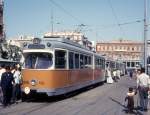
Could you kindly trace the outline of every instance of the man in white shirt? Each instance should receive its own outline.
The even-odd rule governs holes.
[[[116,68],[113,72],[113,78],[116,83],[117,81],[117,73]]]
[[[0,70],[0,80],[1,82],[1,77],[4,72],[6,72],[5,67],[5,65],[1,65]]]
[[[149,77],[145,72],[145,68],[141,68],[140,73],[137,77],[137,87],[139,91],[140,103],[140,107],[142,111],[145,110],[143,111],[147,111],[148,100],[148,96],[149,84]]]
[[[22,98],[21,97],[21,91],[20,87],[22,79],[21,75],[21,71],[19,67],[18,69],[16,66],[15,71],[13,75],[15,83],[13,85],[13,93],[12,100],[14,104],[17,100],[18,99]]]

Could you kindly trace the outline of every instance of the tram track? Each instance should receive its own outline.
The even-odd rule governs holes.
[[[33,112],[48,106],[51,104],[45,103],[43,104],[39,104],[31,107],[21,108],[22,109],[18,108],[20,109],[16,109],[13,111],[9,112],[5,112],[5,115],[8,115],[13,114],[11,115],[15,114],[19,114],[19,113],[23,115],[27,115]],[[23,101],[23,103],[24,103],[24,102]]]
[[[68,97],[64,97],[62,96],[58,98],[55,97],[54,99],[50,98],[49,99],[44,98],[44,100],[42,100],[36,99],[38,100],[32,99],[26,101],[28,102],[22,102],[18,104],[11,104],[13,105],[9,107],[11,108],[6,108],[7,110],[2,111],[2,113],[0,109],[0,115],[2,114],[9,115],[28,115],[35,114],[35,115],[39,113],[40,114],[45,111],[50,112],[55,115],[60,115],[63,113],[72,113],[72,115],[80,115],[81,113],[85,113],[89,110],[88,109],[94,110],[92,109],[96,108],[98,103],[105,103],[106,100],[111,101],[112,101],[114,106],[110,107],[102,112],[100,113],[105,114],[109,113],[112,111],[115,113],[121,112],[121,109],[124,107],[119,107],[119,109],[118,110],[114,109],[119,105],[114,101],[110,100],[110,97],[118,102],[122,103],[122,99],[120,99],[117,95],[117,98],[116,95],[113,95],[118,93],[118,89],[122,89],[122,88],[126,89],[126,85],[130,84],[128,83],[124,83],[122,81],[127,78],[122,78],[124,79],[120,82],[112,84],[100,86],[101,87],[100,89],[96,87],[97,88],[93,88],[93,92],[92,90],[86,90],[85,94],[81,92],[81,95],[80,93],[69,95],[66,96]],[[119,92],[119,95],[121,95],[121,92]],[[113,91],[113,93],[110,92]],[[87,92],[90,91],[89,93]],[[87,101],[84,100],[86,99]],[[67,108],[67,112],[66,110]],[[122,85],[123,84],[123,87]],[[102,107],[103,109],[103,106]],[[58,110],[60,111],[57,111]]]
[[[30,99],[26,100],[26,102],[20,102],[17,104],[12,104],[12,105],[5,108],[0,109],[0,111],[3,109],[7,109],[9,111],[4,111],[6,110],[2,111],[4,112],[5,115],[11,115],[9,114],[14,115],[19,114],[23,115],[27,115],[30,114],[35,111],[40,110],[53,104],[53,103],[57,103],[55,102],[60,101],[60,99],[56,100],[57,99],[49,99],[39,100],[33,99]],[[12,110],[10,112],[8,109],[8,108]],[[0,115],[2,114],[4,114],[0,112]],[[27,105],[28,103],[28,107]],[[36,105],[33,105],[34,104]]]

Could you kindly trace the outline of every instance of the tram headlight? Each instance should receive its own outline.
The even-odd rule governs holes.
[[[34,86],[36,85],[36,80],[31,80],[31,85]]]
[[[24,90],[25,94],[29,94],[30,92],[30,88],[29,87],[25,87]]]
[[[48,42],[47,45],[47,47],[51,47],[51,43]]]

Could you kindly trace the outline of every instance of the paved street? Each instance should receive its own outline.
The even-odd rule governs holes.
[[[44,101],[38,102],[40,101],[28,102],[19,102],[18,104],[14,104],[8,107],[4,108],[3,109],[0,105],[0,115],[123,115],[128,114],[123,110],[125,110],[124,103],[125,105],[124,98],[125,96],[129,86],[135,86],[135,80],[132,79],[132,80],[127,77],[123,77],[119,82],[112,84],[105,84],[86,91],[74,96],[64,99],[53,101],[46,102]],[[137,110],[136,109],[134,114],[139,115],[150,115],[150,106],[148,112],[142,112]],[[135,107],[137,104],[137,100],[135,95]]]

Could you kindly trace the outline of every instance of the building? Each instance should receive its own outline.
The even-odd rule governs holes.
[[[125,40],[121,39],[119,40],[107,42],[97,42],[96,47],[96,51],[99,53],[115,60],[119,60],[125,63],[126,64],[126,68],[129,69],[134,69],[141,64],[142,53],[143,45],[141,42],[137,42],[129,40]]]
[[[17,38],[12,38],[8,40],[7,39],[7,44],[12,45],[14,45],[18,47],[23,48],[23,45],[27,44],[25,43],[33,42],[31,41],[35,38],[32,36],[20,36]]]
[[[84,46],[90,50],[93,50],[94,48],[91,41],[89,41],[87,37],[85,37],[82,33],[78,32],[72,32],[67,31],[63,32],[52,32],[54,33],[50,32],[47,33],[43,36],[46,38],[56,37],[60,37],[68,39],[78,43]]]

